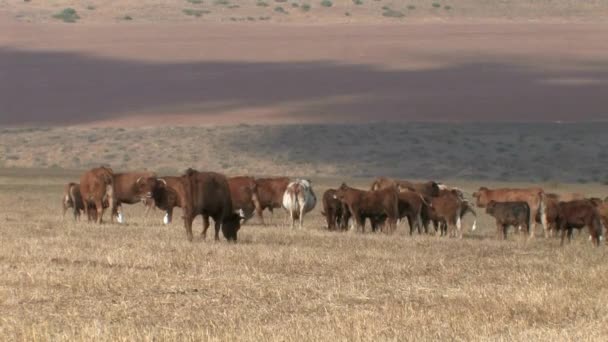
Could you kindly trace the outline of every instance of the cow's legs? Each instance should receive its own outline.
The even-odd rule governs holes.
[[[536,220],[535,220],[538,210],[538,209],[534,210],[531,210],[530,213],[529,227],[530,227],[529,231],[529,235],[528,238],[531,239],[535,237]],[[548,237],[546,229],[544,230],[545,237]]]
[[[210,225],[209,218],[209,216],[204,214],[203,215],[203,230],[201,234],[201,236],[203,239],[207,239],[206,238],[207,231]]]
[[[299,228],[302,229],[303,229],[303,221],[305,207],[304,209],[304,204],[303,203],[300,207],[299,220]]]
[[[97,223],[100,224],[102,223],[102,218],[104,210],[102,200],[96,200],[95,203],[97,214]]]
[[[214,241],[219,241],[219,234],[221,227],[221,219],[217,218],[214,218],[215,234],[214,239],[216,240]]]
[[[462,224],[461,219],[459,213],[457,213],[456,216],[456,227],[458,232],[458,236],[461,240],[463,237]]]
[[[186,230],[187,236],[188,241],[192,241],[193,239],[192,224],[194,219],[194,215],[184,214],[184,225]]]

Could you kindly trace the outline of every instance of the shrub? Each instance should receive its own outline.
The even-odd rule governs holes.
[[[275,2],[280,3],[284,3],[288,1],[286,0],[275,0]]]
[[[201,0],[188,0],[186,1],[192,4],[201,4],[204,2]]]
[[[246,18],[248,19],[246,20],[250,21],[254,21],[257,20],[253,17],[250,16]]]
[[[203,13],[204,14],[207,14],[211,12],[207,10],[188,9],[183,9],[182,13],[183,12],[186,15],[198,17],[201,17]]]
[[[392,9],[387,7],[388,8],[385,8],[383,13],[381,14],[385,17],[395,18],[399,18],[404,17],[404,14],[402,12],[398,11]]]
[[[256,5],[260,7],[267,7],[269,6],[268,3],[267,3],[263,1],[258,1]]]
[[[278,6],[274,8],[274,11],[278,13],[284,14],[288,14],[288,13],[283,7],[279,6]]]
[[[240,6],[235,4],[231,5],[229,5],[228,8],[231,9],[240,8]]]
[[[436,8],[440,8],[441,6],[441,4],[437,2],[433,2],[435,3],[432,3],[432,7]]]
[[[304,4],[300,6],[301,10],[305,12],[309,11],[311,8],[312,7],[308,4]]]
[[[345,14],[344,15],[348,17],[349,16],[351,16],[350,12],[345,12]]]
[[[361,5],[363,4],[363,0],[352,0],[355,5]]]
[[[297,3],[293,3],[290,5],[294,8],[298,8],[299,6],[299,4]]]
[[[71,8],[65,8],[65,9],[58,13],[54,15],[53,14],[53,18],[59,19],[67,23],[74,23],[80,18],[77,13],[75,9]]]
[[[130,15],[126,15],[121,19],[128,21],[133,20],[133,19]]]
[[[443,7],[445,8],[443,9],[447,10],[451,10],[453,8],[451,6],[447,5]]]
[[[332,1],[328,0],[322,0],[320,4],[322,5],[320,6],[327,7],[332,7],[333,5]]]
[[[95,6],[91,5],[90,5],[86,7],[88,10],[94,10],[97,8]]]
[[[227,0],[215,0],[214,3],[216,5],[229,5],[229,1]]]
[[[414,5],[408,5],[407,8],[409,10],[415,10],[416,8],[416,6]]]

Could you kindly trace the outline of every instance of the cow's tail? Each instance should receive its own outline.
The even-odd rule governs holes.
[[[298,199],[300,191],[300,187],[296,186],[292,188],[292,191],[289,191],[290,200],[291,204],[291,208],[289,209],[291,214],[294,219],[298,219],[300,210],[299,209],[299,203]]]
[[[78,207],[76,197],[76,188],[75,184],[70,184],[69,186],[69,190],[67,196],[69,201],[71,201],[73,210],[74,218],[78,217],[79,211],[80,210]],[[65,208],[66,204],[64,201],[64,216],[65,214],[65,210],[68,208]],[[86,201],[85,203],[83,198],[83,202],[85,206],[86,205]]]
[[[548,223],[546,211],[545,195],[543,191],[542,190],[539,194],[540,199],[539,210],[541,221],[545,235],[546,237],[548,233]],[[536,219],[530,215],[528,229],[532,229],[532,221]]]
[[[599,245],[600,242],[604,239],[603,234],[604,228],[601,217],[599,213],[596,213],[594,220],[595,234],[597,237],[597,244]]]

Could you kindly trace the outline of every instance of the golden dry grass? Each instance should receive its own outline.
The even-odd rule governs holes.
[[[59,208],[62,184],[75,176],[54,173],[7,171],[0,173],[0,269],[0,340],[280,340],[284,341],[329,340],[604,340],[608,333],[607,248],[592,249],[583,232],[570,246],[559,248],[559,240],[538,238],[528,244],[514,235],[506,242],[495,240],[492,220],[482,214],[480,231],[468,232],[463,240],[421,236],[409,237],[401,225],[393,236],[326,232],[318,208],[305,219],[305,229],[292,231],[281,224],[278,214],[272,226],[246,225],[242,230],[237,244],[197,240],[187,243],[181,220],[162,227],[159,211],[144,219],[142,206],[126,207],[128,224],[99,226],[60,220]],[[567,185],[559,189],[601,195],[606,190],[596,186]],[[313,179],[318,197],[326,187],[339,184],[339,179]],[[454,182],[470,193],[480,183]],[[350,179],[349,183],[366,188],[369,179]]]

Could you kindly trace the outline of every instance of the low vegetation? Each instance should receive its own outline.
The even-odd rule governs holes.
[[[60,12],[54,15],[53,14],[53,18],[61,20],[64,22],[69,23],[75,23],[78,19],[79,21],[80,17],[77,13],[75,9],[71,8],[65,8]]]

